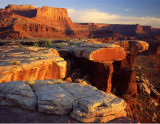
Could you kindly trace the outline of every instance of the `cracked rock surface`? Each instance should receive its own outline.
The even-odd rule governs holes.
[[[33,92],[31,88],[28,84],[27,82],[19,81],[11,81],[13,82],[0,83],[0,105],[17,106],[24,109],[29,110],[35,110],[37,105],[37,98],[35,94]]]
[[[34,80],[54,79],[60,79],[65,77],[66,71],[66,64],[67,64],[65,60],[59,56],[57,50],[51,48],[51,49],[48,48],[28,46],[12,45],[8,45],[10,46],[0,46],[0,83],[12,81],[19,81],[19,80],[23,81],[27,81],[34,77]]]
[[[126,116],[125,107],[126,109],[126,104],[124,100],[112,94],[108,94],[92,86],[74,83],[69,83],[59,80],[37,80],[31,85],[30,85],[26,82],[19,81],[15,81],[3,83],[0,84],[0,105],[17,106],[18,106],[24,109],[31,110],[35,110],[37,105],[38,107],[38,111],[43,113],[52,114],[62,115],[65,114],[70,114],[71,117],[79,121],[84,122],[106,122],[118,117],[124,117]]]

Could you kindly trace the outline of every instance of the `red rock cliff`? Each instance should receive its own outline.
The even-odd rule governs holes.
[[[35,8],[34,6],[30,5],[9,5],[4,9],[0,10],[0,15],[2,15],[0,21],[0,39],[6,39],[33,38],[63,38],[67,37],[76,38],[101,38],[112,37],[119,37],[123,36],[113,31],[105,30],[107,29],[102,29],[96,25],[92,24],[86,25],[74,23],[71,20],[69,16],[68,18],[68,13],[66,9],[62,8],[58,8],[50,7],[45,6],[41,8]]]

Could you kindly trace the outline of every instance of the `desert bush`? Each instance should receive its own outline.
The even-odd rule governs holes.
[[[63,42],[61,43],[57,43],[57,48],[63,48],[65,45],[65,43]]]
[[[24,47],[21,43],[19,47],[19,48],[23,48]]]
[[[52,47],[52,40],[46,40],[45,43],[45,47]]]
[[[34,46],[39,47],[39,43],[37,41],[36,43],[35,41]]]
[[[10,60],[9,65],[20,65],[20,61],[11,61]]]

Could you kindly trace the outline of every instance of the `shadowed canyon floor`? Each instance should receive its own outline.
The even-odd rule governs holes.
[[[20,123],[18,122],[25,123],[82,123],[80,122],[75,120],[68,115],[48,115],[34,111],[28,111],[24,110],[14,107],[0,106],[1,112],[0,110],[0,114],[1,120],[0,118],[0,123]],[[117,118],[111,121],[107,122],[108,123],[137,123],[137,121],[127,118],[123,118],[123,117],[121,118]]]

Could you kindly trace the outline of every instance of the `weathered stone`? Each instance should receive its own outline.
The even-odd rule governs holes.
[[[118,41],[112,42],[109,44],[114,44],[119,45],[123,48],[124,48],[125,51],[134,52],[141,52],[147,50],[148,50],[149,46],[150,45],[146,42],[138,40],[128,40],[126,41]]]
[[[98,122],[105,122],[113,119],[116,117],[126,116],[124,111],[126,104],[122,99],[118,98],[112,94],[107,94],[103,92],[98,90],[94,87],[91,86],[74,83],[56,83],[59,81],[51,80],[48,80],[44,81],[36,81],[36,82],[32,87],[38,97],[38,101],[39,105],[38,107],[40,112],[42,112],[52,114],[65,114],[69,113],[73,110],[72,114],[71,112],[71,117],[83,122],[96,122],[96,120],[94,119],[95,120],[91,119],[94,118],[101,120]],[[81,115],[77,115],[78,110],[82,110],[82,113],[85,112],[82,120],[78,118],[82,118]],[[85,121],[85,117],[87,120],[89,121]]]
[[[66,62],[63,58],[59,57],[59,55],[57,51],[53,49],[49,49],[37,47],[29,47],[9,46],[1,46],[0,49],[1,50],[4,57],[0,60],[0,83],[5,82],[12,81],[16,81],[20,80],[23,81],[27,81],[31,79],[37,80],[38,79],[42,79],[40,80],[47,79],[60,79],[65,77],[66,73]],[[12,59],[12,64],[11,62]],[[16,62],[18,61],[19,63]]]
[[[83,47],[85,48],[81,47],[83,48],[74,48],[73,51],[73,55],[78,58],[82,58],[82,57],[87,59],[88,60],[101,63],[110,62],[116,61],[124,59],[126,55],[125,54],[124,49],[119,47],[115,48],[110,47],[108,48],[95,48],[85,47],[87,48]]]
[[[76,83],[78,83],[86,85],[91,85],[89,82],[83,79],[77,79],[73,82]]]
[[[52,79],[48,80],[35,80],[32,84],[28,82],[16,81],[9,82],[0,84],[0,105],[19,106],[24,109],[31,110],[35,109],[38,103],[38,111],[41,112],[49,114],[59,114],[57,115],[67,114],[71,113],[71,117],[83,122],[106,122],[115,118],[120,117],[125,117],[126,115],[125,109],[126,105],[125,101],[123,99],[119,98],[112,94],[106,94],[106,93],[99,90],[95,87],[89,85],[85,85],[77,83],[67,83],[61,80],[55,80]]]
[[[150,95],[150,90],[146,84],[144,83],[139,83],[137,84],[140,90],[140,92],[144,92]]]
[[[72,117],[80,121],[85,122],[106,122],[115,118],[115,116],[117,117],[121,117],[126,116],[126,112],[124,110],[125,106],[126,108],[126,104],[123,99],[118,99],[114,96],[111,94],[101,94],[87,98],[83,98],[78,101],[78,104],[77,109],[76,109],[71,113],[71,117]]]
[[[67,114],[71,112],[72,110],[72,103],[74,99],[72,98],[72,94],[71,94],[63,89],[60,85],[58,81],[54,80],[55,81],[49,81],[45,80],[47,81],[35,81],[35,83],[32,87],[36,94],[38,98],[38,111],[41,112],[49,114],[56,114],[60,115],[63,114]],[[53,84],[55,85],[52,85]]]
[[[157,99],[160,99],[160,93],[157,91],[155,91],[157,90],[151,87],[150,89],[151,91],[151,96]]]
[[[31,88],[28,84],[27,82],[17,81],[11,81],[13,82],[0,83],[0,105],[17,106],[27,110],[35,110],[37,105],[37,100],[36,96],[33,92]]]

